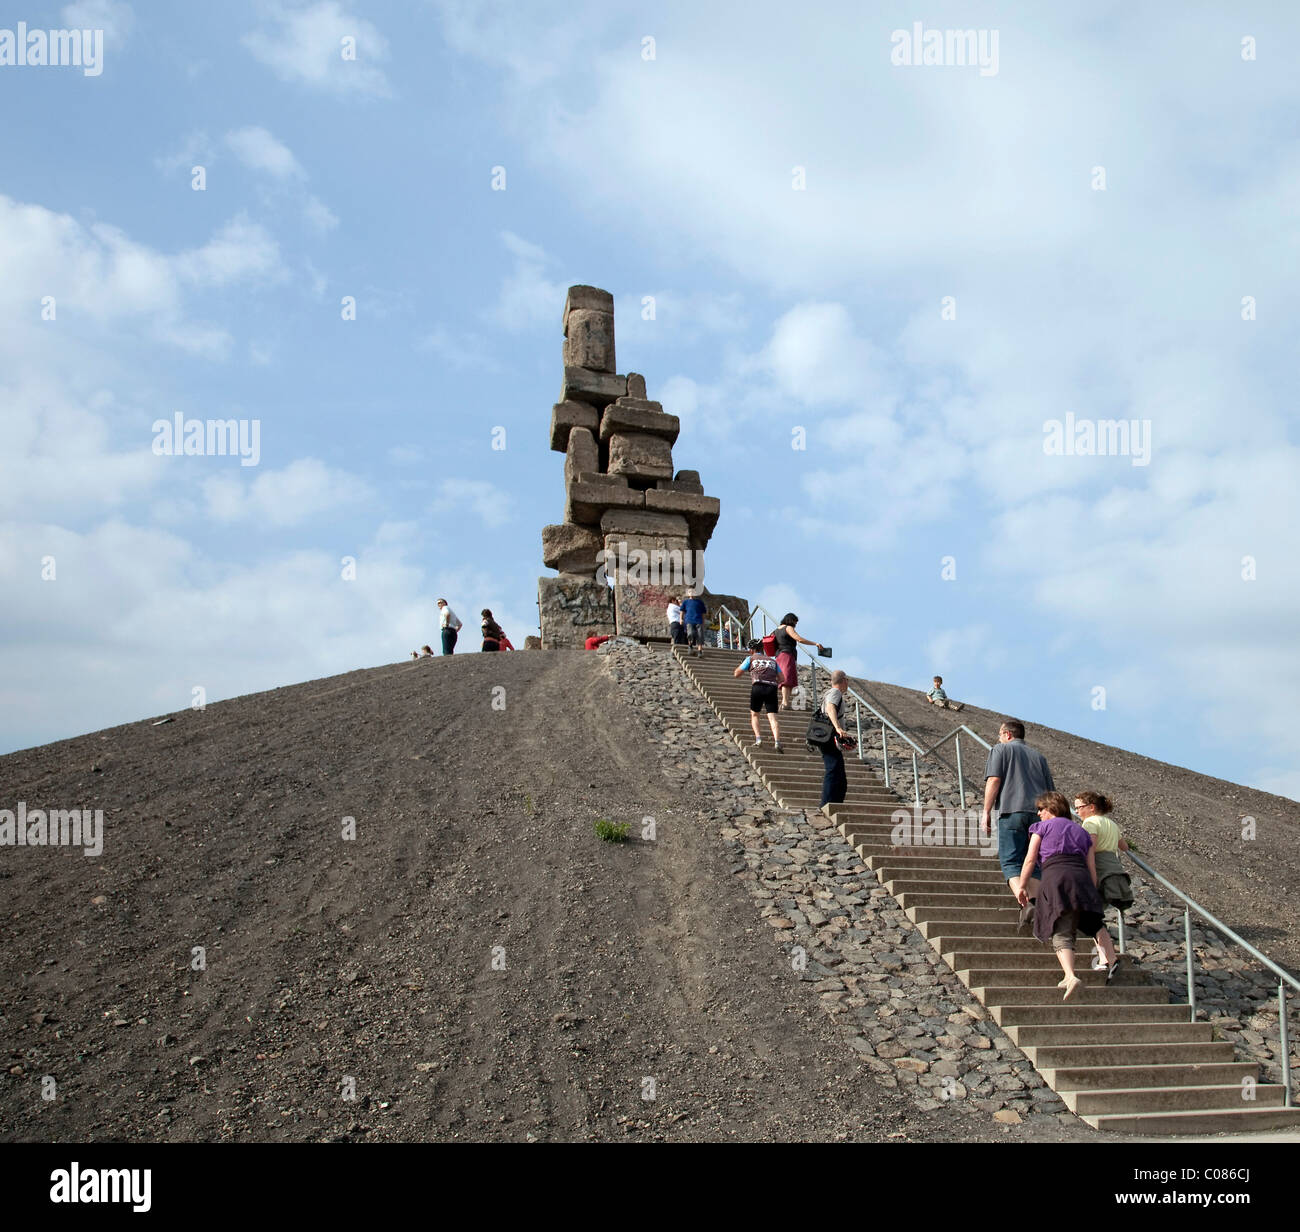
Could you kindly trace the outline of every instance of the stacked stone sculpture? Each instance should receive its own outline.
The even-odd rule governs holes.
[[[680,430],[679,418],[647,398],[644,376],[616,373],[613,297],[607,291],[580,285],[568,289],[563,316],[563,388],[551,414],[550,447],[564,454],[565,509],[563,522],[543,528],[543,561],[561,575],[539,579],[539,605],[543,648],[581,646],[589,630],[647,639],[667,639],[665,612],[668,600],[702,588],[702,554],[719,519],[720,501],[705,494],[697,471],[674,471],[672,449]],[[744,619],[748,609],[734,597],[704,595],[712,613],[720,600]]]

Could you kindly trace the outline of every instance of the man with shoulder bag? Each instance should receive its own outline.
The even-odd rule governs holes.
[[[856,743],[844,728],[843,717],[847,674],[840,669],[831,674],[831,687],[827,692],[820,707],[809,726],[807,737],[808,744],[822,754],[825,771],[820,805],[843,802],[847,793],[847,777],[843,749],[855,747]]]

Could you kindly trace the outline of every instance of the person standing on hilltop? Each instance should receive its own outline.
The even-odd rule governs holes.
[[[986,767],[985,795],[980,822],[981,834],[989,835],[992,815],[997,812],[999,862],[1011,893],[1021,904],[1019,931],[1033,922],[1041,868],[1032,866],[1028,882],[1023,883],[1022,874],[1030,841],[1030,829],[1039,819],[1035,801],[1042,794],[1056,790],[1045,755],[1024,743],[1025,727],[1019,720],[1007,717],[999,728],[999,742],[989,751]],[[1019,898],[1023,887],[1026,898]]]
[[[682,614],[686,635],[686,640],[691,649],[691,653],[697,657],[702,656],[704,641],[704,625],[707,613],[706,605],[702,598],[692,594],[683,601]]]
[[[504,633],[495,620],[490,609],[483,609],[481,615],[482,645],[480,649],[484,652],[501,652]]]
[[[449,606],[445,599],[441,598],[436,602],[440,612],[440,629],[443,655],[453,654],[462,623]]]
[[[788,612],[782,619],[779,627],[775,634],[775,644],[778,660],[782,665],[781,710],[792,709],[791,700],[794,690],[798,685],[797,648],[798,644],[815,645],[819,651],[824,647],[819,643],[813,642],[801,636],[796,629],[799,617],[795,614]]]
[[[680,601],[675,597],[671,597],[667,605],[666,616],[668,624],[670,640],[672,644],[683,644],[685,639],[682,627],[682,607]]]

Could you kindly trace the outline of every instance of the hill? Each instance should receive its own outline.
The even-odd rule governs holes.
[[[956,1138],[953,1120],[917,1112],[904,1095],[864,1081],[813,998],[795,983],[776,986],[763,929],[712,828],[698,822],[689,784],[667,778],[636,717],[618,698],[601,657],[572,651],[442,659],[362,671],[211,705],[157,727],[145,721],[0,758],[3,799],[38,807],[104,808],[103,855],[53,848],[0,848],[8,926],[0,957],[6,1073],[0,1076],[0,1122],[6,1140],[694,1139]],[[658,839],[612,846],[594,837],[596,818],[632,821],[634,839],[644,815],[658,818]],[[58,1099],[41,1100],[42,1076],[55,1076]],[[356,839],[341,838],[344,817],[355,817]],[[646,1077],[658,1085],[654,1102],[643,1098]],[[354,1078],[357,1100],[341,1098]]]

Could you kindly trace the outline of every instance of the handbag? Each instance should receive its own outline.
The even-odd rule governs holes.
[[[814,752],[821,752],[832,745],[835,737],[835,729],[829,718],[819,709],[814,714],[806,731],[805,738],[808,745]]]

